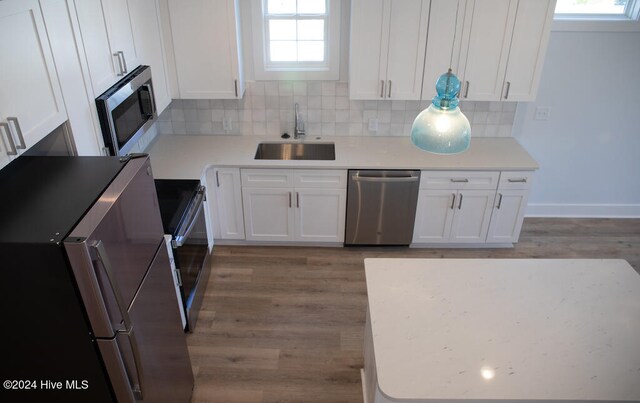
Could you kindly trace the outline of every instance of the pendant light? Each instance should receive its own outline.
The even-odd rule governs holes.
[[[440,76],[436,83],[436,90],[437,94],[433,99],[431,105],[417,116],[413,123],[411,131],[411,140],[414,145],[426,151],[438,154],[453,154],[462,152],[467,150],[470,144],[471,127],[468,120],[458,106],[459,100],[457,96],[460,90],[460,81],[452,72],[450,67],[448,72]],[[454,38],[450,63],[451,67],[453,56],[453,46],[455,46],[455,26],[454,28]],[[458,17],[459,3],[456,13],[456,27]]]

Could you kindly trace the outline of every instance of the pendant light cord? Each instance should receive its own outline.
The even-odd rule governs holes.
[[[455,48],[455,44],[456,40],[458,18],[460,5],[460,0],[457,0],[457,5],[455,22],[454,27],[454,34],[452,46],[452,50],[450,60],[449,69],[450,73],[452,71],[451,66],[452,68],[453,57]]]

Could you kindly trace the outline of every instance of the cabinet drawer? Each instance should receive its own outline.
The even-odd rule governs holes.
[[[279,169],[241,169],[241,173],[242,187],[278,188],[289,187],[293,187],[293,173],[291,170]]]
[[[492,171],[422,171],[420,185],[420,189],[465,189],[469,190],[474,189],[496,189],[498,185],[498,180],[501,173]]]
[[[503,171],[500,176],[499,185],[499,189],[526,189],[530,188],[533,175],[533,171]]]
[[[294,170],[294,186],[297,188],[321,188],[346,189],[347,185],[347,171],[343,170]]]

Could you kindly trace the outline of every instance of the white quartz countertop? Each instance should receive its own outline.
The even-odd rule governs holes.
[[[299,140],[283,140],[278,137],[258,136],[191,136],[163,135],[155,143],[149,152],[154,173],[154,177],[166,179],[199,179],[206,167],[213,166],[221,167],[228,166],[266,168],[386,169],[470,170],[534,170],[539,167],[533,159],[514,138],[472,138],[470,150],[456,155],[438,155],[425,152],[412,145],[408,137],[323,137],[319,140],[315,137],[309,137],[301,142],[335,142],[336,159],[332,161],[299,161],[254,160],[257,145],[261,142],[286,142]]]
[[[492,401],[514,402],[555,401],[559,402],[612,401],[640,401],[640,277],[625,260],[461,259],[365,259],[365,269],[379,390],[392,400],[433,402]]]

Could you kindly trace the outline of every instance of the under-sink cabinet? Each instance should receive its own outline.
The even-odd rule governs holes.
[[[238,240],[245,240],[244,221],[242,207],[242,197],[240,169],[232,167],[219,168],[215,167],[207,170],[205,175],[206,179],[207,198],[209,206],[209,214],[212,232],[215,239]]]
[[[251,241],[329,242],[340,243],[344,241],[344,232],[346,205],[346,190],[347,172],[343,170],[330,170],[242,169],[242,200],[244,216],[246,240]]]

